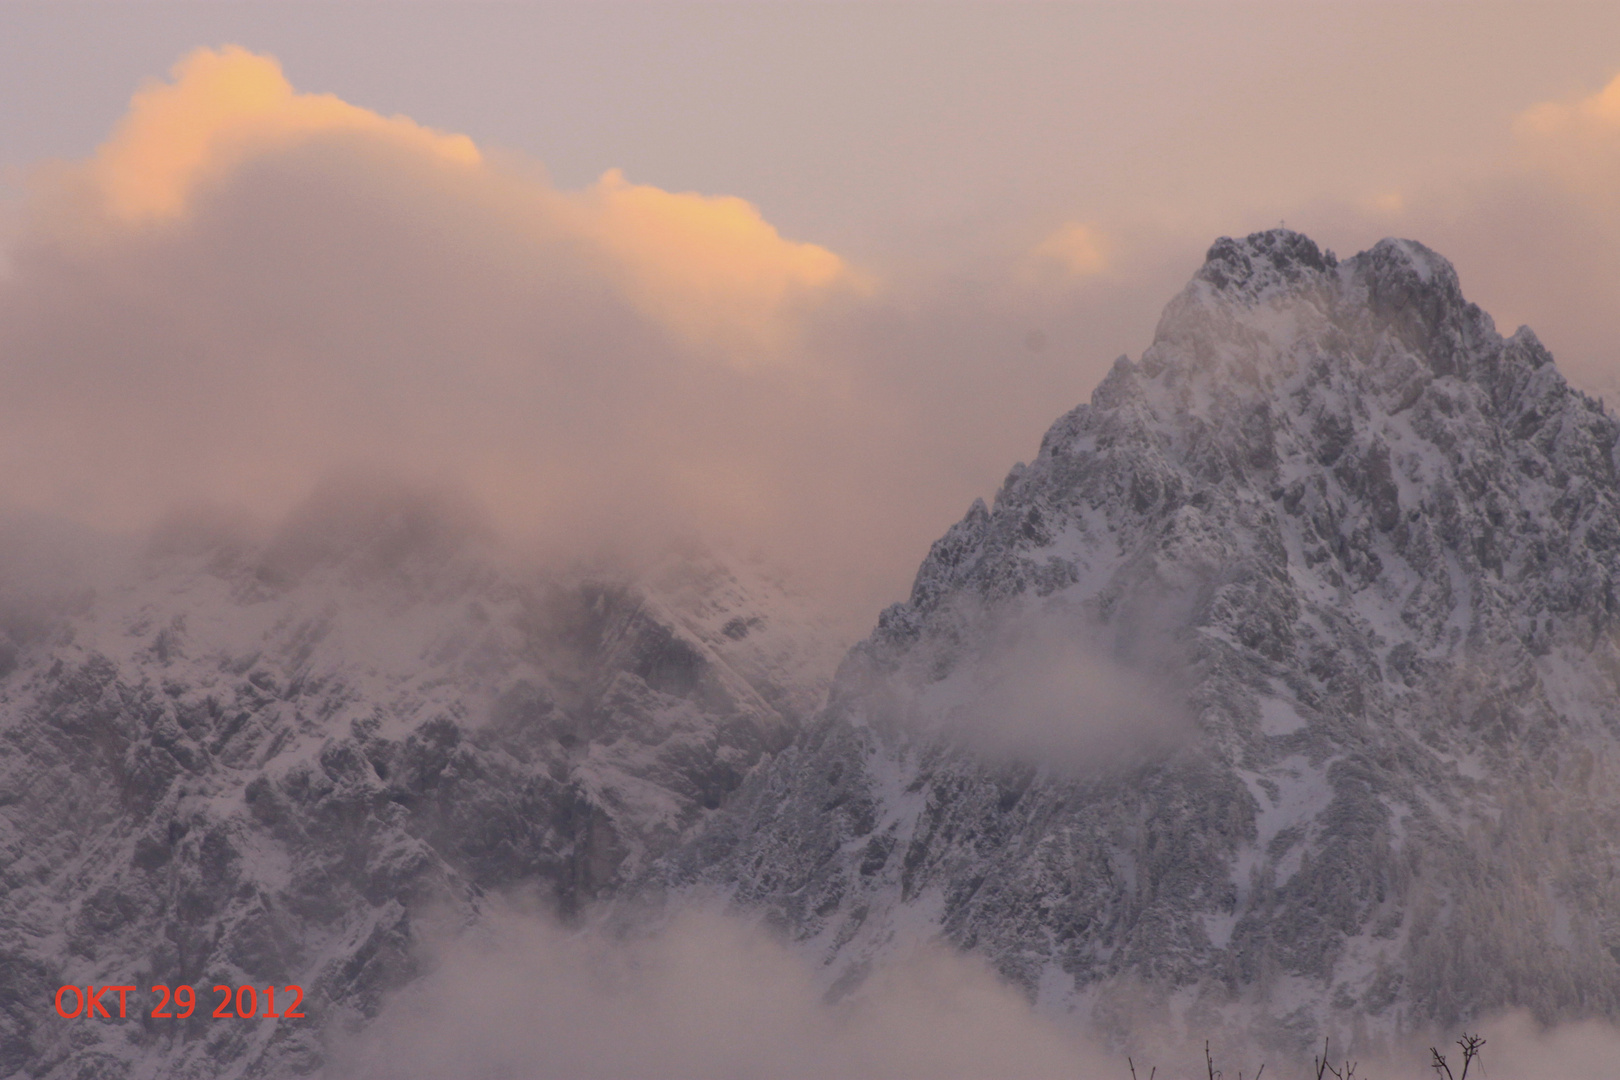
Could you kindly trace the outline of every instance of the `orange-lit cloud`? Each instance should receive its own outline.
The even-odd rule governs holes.
[[[753,205],[740,198],[669,192],[650,185],[630,184],[616,168],[571,200],[573,225],[618,260],[627,273],[630,295],[641,308],[675,329],[691,343],[720,342],[741,360],[756,359],[782,345],[783,317],[818,292],[834,286],[868,290],[871,282],[854,272],[834,253],[818,245],[785,241]]]
[[[151,82],[133,96],[129,111],[110,140],[80,170],[114,224],[130,227],[183,218],[199,192],[226,181],[245,165],[295,151],[315,138],[363,140],[424,163],[463,165],[478,189],[469,198],[503,205],[511,229],[542,237],[571,236],[617,276],[629,302],[692,347],[717,351],[742,367],[773,359],[790,343],[796,316],[829,288],[866,288],[870,284],[824,247],[784,240],[754,206],[739,198],[668,192],[646,184],[631,184],[615,169],[581,192],[559,192],[540,179],[504,172],[488,164],[471,138],[425,128],[405,116],[385,117],[327,94],[295,92],[275,59],[230,46],[197,50],[174,66],[169,83]]]
[[[1096,225],[1076,221],[1066,223],[1044,239],[1034,248],[1032,254],[1038,259],[1055,264],[1075,277],[1093,277],[1106,273],[1111,265],[1109,240]]]
[[[112,138],[99,151],[91,167],[110,214],[125,223],[181,215],[196,185],[219,177],[253,156],[283,148],[310,134],[360,131],[427,154],[474,166],[482,158],[470,138],[429,130],[402,116],[387,118],[345,102],[330,94],[295,93],[276,60],[228,45],[220,50],[198,49],[172,67],[170,83],[151,82],[132,96],[129,111]]]
[[[1515,131],[1526,154],[1537,168],[1546,170],[1583,195],[1607,208],[1620,208],[1620,75],[1616,75],[1601,91],[1570,102],[1544,102],[1525,111],[1516,120]]]

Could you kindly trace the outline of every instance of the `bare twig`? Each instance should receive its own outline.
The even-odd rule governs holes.
[[[1337,1080],[1353,1080],[1359,1062],[1353,1062],[1347,1059],[1343,1062],[1342,1069],[1335,1068],[1329,1061],[1330,1039],[1324,1037],[1324,1045],[1321,1057],[1313,1057],[1313,1062],[1315,1069],[1315,1080],[1323,1080],[1324,1076],[1330,1076]]]
[[[1463,1056],[1461,1076],[1454,1076],[1446,1056],[1431,1046],[1431,1067],[1439,1074],[1443,1074],[1446,1080],[1466,1080],[1472,1061],[1478,1057],[1486,1040],[1478,1035],[1471,1035],[1465,1031],[1457,1042]]]
[[[1470,1064],[1479,1053],[1486,1041],[1483,1037],[1476,1035],[1470,1035],[1465,1031],[1457,1042],[1463,1053],[1463,1071],[1459,1080],[1466,1080]]]

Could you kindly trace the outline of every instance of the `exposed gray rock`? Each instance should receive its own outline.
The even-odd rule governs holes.
[[[719,807],[760,757],[783,746],[822,690],[812,652],[834,642],[766,578],[697,554],[637,582],[586,577],[547,580],[501,568],[462,511],[415,495],[322,494],[267,543],[250,543],[215,522],[172,522],[145,553],[90,552],[85,567],[42,565],[57,543],[2,545],[8,590],[0,718],[0,1076],[79,1077],[293,1076],[320,1068],[322,1027],[335,1019],[360,1024],[416,970],[417,919],[430,908],[474,918],[486,891],[517,886],[541,890],[564,915],[618,887]],[[211,1020],[214,984],[303,986],[305,1021]],[[63,1021],[52,1008],[58,985],[135,984],[128,1021]],[[151,1020],[153,983],[195,986],[199,1008],[189,1021]]]
[[[1364,1046],[1383,1035],[1513,1005],[1543,1018],[1620,1015],[1620,802],[1614,782],[1620,703],[1615,590],[1620,557],[1615,418],[1567,384],[1528,328],[1505,340],[1462,294],[1453,267],[1420,244],[1390,239],[1342,264],[1300,234],[1280,230],[1217,242],[1137,363],[1122,357],[1091,398],[1051,426],[1033,463],[1014,467],[991,508],[977,502],[922,562],[909,602],[891,607],[843,665],[825,712],[656,875],[666,886],[721,890],[820,952],[836,991],[908,936],[936,934],[983,954],[1047,1009],[1076,1010],[1118,1033],[1166,1022],[1193,1033],[1226,1030],[1293,1052],[1327,1032]],[[996,642],[1021,625],[1026,643],[1059,637],[1083,644],[1084,676],[1061,694],[1026,698],[1064,722],[1034,726],[1010,746],[982,740],[1017,720],[1018,689],[1045,676]],[[1156,703],[1123,720],[1105,709],[1108,680]]]

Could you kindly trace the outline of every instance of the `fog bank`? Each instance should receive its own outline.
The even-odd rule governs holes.
[[[758,1077],[782,1080],[1023,1077],[1125,1078],[1131,1056],[1141,1078],[1154,1069],[1163,1080],[1203,1080],[1203,1039],[1213,1040],[1216,1067],[1225,1075],[1306,1076],[1308,1065],[1245,1042],[1237,1032],[1200,1030],[1098,1034],[1084,1016],[1042,1015],[978,959],[921,941],[874,971],[853,993],[830,1003],[809,951],[784,944],[756,925],[707,906],[686,907],[655,929],[620,938],[599,929],[564,928],[537,912],[495,901],[480,924],[458,932],[446,925],[429,934],[422,954],[431,972],[392,998],[375,1022],[354,1035],[331,1029],[330,1080],[495,1080],[580,1080],[653,1076],[675,1080]],[[1471,1075],[1559,1080],[1601,1080],[1612,1075],[1620,1034],[1614,1026],[1593,1020],[1544,1030],[1525,1015],[1513,1014],[1477,1024],[1488,1042]],[[1358,1061],[1355,1075],[1377,1080],[1413,1080],[1430,1075],[1427,1047],[1438,1044],[1460,1072],[1454,1033],[1411,1033],[1381,1042],[1383,1050],[1329,1044],[1335,1067]]]
[[[538,916],[505,912],[458,939],[442,940],[434,947],[436,970],[395,997],[373,1028],[339,1048],[331,1075],[336,1080],[523,1077],[580,1080],[653,1076],[679,1080],[711,1080],[722,1077],[825,1078],[959,1078],[1100,1075],[1113,1070],[1110,1059],[1058,1025],[1039,1017],[981,963],[934,947],[919,947],[836,1005],[828,1004],[809,964],[754,926],[711,912],[690,910],[660,930],[627,942],[563,929]]]

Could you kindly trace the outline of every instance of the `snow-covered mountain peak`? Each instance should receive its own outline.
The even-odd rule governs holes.
[[[1322,249],[1306,235],[1281,227],[1240,238],[1220,237],[1207,251],[1204,263],[1190,281],[1186,292],[1227,304],[1253,307],[1293,295],[1309,294],[1337,280],[1355,290],[1377,310],[1407,305],[1417,299],[1427,315],[1443,317],[1445,310],[1466,308],[1455,267],[1441,255],[1415,240],[1388,238],[1343,263],[1330,250]]]
[[[1327,274],[1336,268],[1337,260],[1331,251],[1324,251],[1305,235],[1283,228],[1253,234],[1241,239],[1221,237],[1206,252],[1205,263],[1194,276],[1193,284],[1206,284],[1217,293],[1240,302],[1253,303],[1269,294]]]
[[[1431,375],[1467,374],[1467,357],[1486,346],[1496,333],[1491,318],[1464,298],[1455,269],[1442,257],[1414,240],[1388,239],[1342,263],[1299,233],[1278,229],[1238,239],[1224,238],[1214,243],[1203,266],[1167,307],[1142,363],[1151,374],[1165,363],[1181,367],[1180,378],[1206,377],[1272,395],[1277,378],[1285,378],[1301,364],[1329,356],[1353,356],[1362,363],[1377,362],[1392,352],[1405,353]]]
[[[1620,487],[1614,462],[1620,423],[1566,383],[1530,331],[1502,339],[1442,258],[1415,242],[1391,240],[1339,262],[1298,234],[1277,230],[1212,246],[1209,261],[1169,306],[1141,360],[1121,359],[1091,397],[1050,427],[1033,462],[1013,468],[991,507],[976,503],[923,559],[909,602],[891,607],[841,671],[822,720],[750,785],[673,875],[718,878],[824,949],[839,977],[852,978],[904,928],[926,925],[987,956],[1046,1005],[1118,1020],[1146,1009],[1243,1025],[1282,1045],[1302,1031],[1391,1032],[1510,1005],[1562,1017],[1620,1010],[1620,888],[1608,885],[1620,857],[1586,837],[1616,806],[1604,762],[1620,762]],[[1144,682],[1177,692],[1194,720],[1149,760],[1097,750],[1081,769],[1052,752],[1051,734],[1133,721],[1109,702]],[[985,757],[967,731],[1031,730],[1022,769]],[[1005,642],[1069,665],[1069,677],[1025,670]],[[1007,716],[1033,700],[1041,721]],[[1011,694],[1018,682],[1063,693]],[[1458,961],[1463,940],[1484,948]]]

